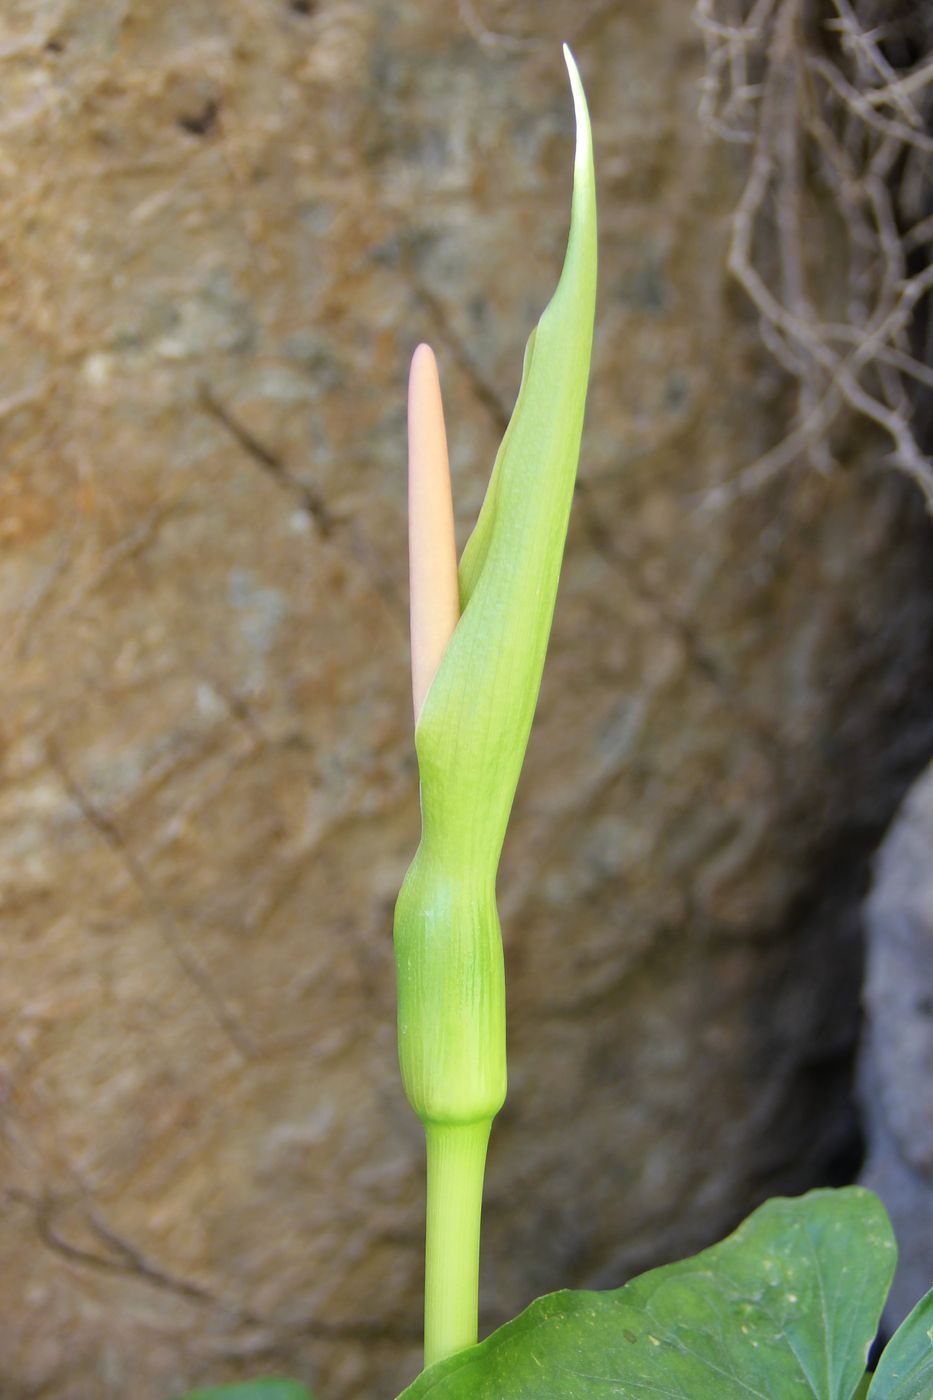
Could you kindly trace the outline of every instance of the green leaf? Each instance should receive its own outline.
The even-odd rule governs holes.
[[[408,1099],[425,1123],[469,1123],[492,1120],[505,1096],[505,999],[501,939],[494,895],[497,866],[535,710],[554,607],[580,448],[593,331],[596,281],[596,203],[591,129],[579,73],[567,50],[577,127],[570,233],[560,281],[527,345],[520,395],[495,462],[487,494],[459,570],[462,613],[424,701],[415,736],[421,783],[422,839],[399,896],[395,920],[400,1064]]]
[[[683,1400],[852,1400],[863,1374],[897,1256],[889,1221],[877,1197],[858,1187],[834,1191],[816,1191],[797,1199],[774,1199],[757,1210],[728,1239],[683,1262],[655,1269],[611,1293],[565,1292],[544,1297],[483,1342],[426,1370],[402,1395],[405,1400]],[[921,1392],[889,1392],[902,1400]]]
[[[226,1385],[193,1391],[180,1398],[180,1400],[314,1400],[311,1392],[298,1382],[286,1379],[268,1379]]]
[[[930,1400],[933,1395],[933,1289],[918,1303],[895,1333],[883,1352],[868,1391],[868,1400]]]

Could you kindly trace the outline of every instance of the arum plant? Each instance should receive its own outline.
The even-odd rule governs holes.
[[[437,365],[426,345],[415,351],[410,378],[410,525],[413,695],[422,807],[422,839],[398,897],[395,922],[399,1052],[405,1090],[425,1129],[428,1174],[425,1297],[425,1369],[399,1400],[748,1400],[933,1400],[933,1291],[921,1300],[886,1348],[873,1375],[865,1369],[897,1256],[889,1222],[877,1197],[855,1186],[765,1202],[729,1237],[691,1259],[657,1268],[609,1292],[559,1292],[540,1299],[481,1343],[477,1341],[477,1283],[483,1174],[490,1128],[506,1092],[504,962],[494,893],[498,862],[536,703],[553,611],[580,443],[593,325],[596,269],[596,219],[590,126],[578,72],[565,49],[576,113],[577,136],[570,238],[558,287],[528,343],[518,401],[496,460],[478,521],[457,568],[446,441]],[[189,1393],[185,1400],[311,1400],[300,1382],[270,1379]]]
[[[405,1093],[425,1128],[427,1163],[425,1279],[425,1364],[430,1364],[476,1342],[479,1239],[484,1166],[491,1124],[506,1094],[505,1001],[502,944],[495,897],[497,867],[534,714],[551,624],[580,447],[593,331],[596,281],[596,204],[591,131],[583,89],[574,60],[565,46],[577,127],[570,235],[557,289],[528,341],[517,403],[494,465],[484,503],[457,570],[446,439],[436,363],[427,345],[415,350],[408,398],[412,671],[422,815],[421,841],[398,898],[395,915],[399,1055]]]

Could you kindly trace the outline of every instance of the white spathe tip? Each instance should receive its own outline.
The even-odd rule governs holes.
[[[574,107],[576,131],[575,160],[575,173],[584,166],[588,158],[589,132],[589,117],[582,80],[573,54],[568,44],[563,42],[562,50],[570,82]]]

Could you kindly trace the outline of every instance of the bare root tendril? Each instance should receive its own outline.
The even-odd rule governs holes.
[[[926,0],[697,0],[695,15],[706,39],[707,61],[701,108],[704,120],[721,139],[749,147],[745,183],[732,220],[728,267],[756,308],[765,345],[790,378],[796,399],[793,421],[785,437],[706,499],[715,508],[758,489],[800,459],[825,472],[836,465],[834,446],[847,413],[875,423],[891,441],[890,462],[914,479],[933,514],[933,462],[928,454],[933,336],[933,6]]]

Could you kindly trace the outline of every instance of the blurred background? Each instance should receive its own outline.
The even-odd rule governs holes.
[[[923,0],[541,0],[534,6],[497,0],[4,0],[0,14],[0,905],[0,1367],[4,1400],[161,1400],[197,1383],[284,1370],[331,1400],[395,1394],[418,1370],[423,1190],[421,1129],[403,1099],[395,1058],[391,911],[419,832],[408,674],[404,392],[410,351],[426,338],[441,360],[461,544],[469,531],[519,383],[523,344],[557,281],[567,229],[574,131],[560,41],[574,46],[593,112],[601,218],[600,292],[588,423],[549,664],[499,880],[510,998],[510,1097],[492,1136],[481,1276],[484,1330],[558,1286],[608,1286],[713,1241],[768,1195],[864,1178],[881,1187],[910,1254],[899,1297],[906,1304],[933,1279],[933,1106],[933,777],[933,558],[930,547],[933,21]],[[868,1037],[859,1051],[866,945]]]

